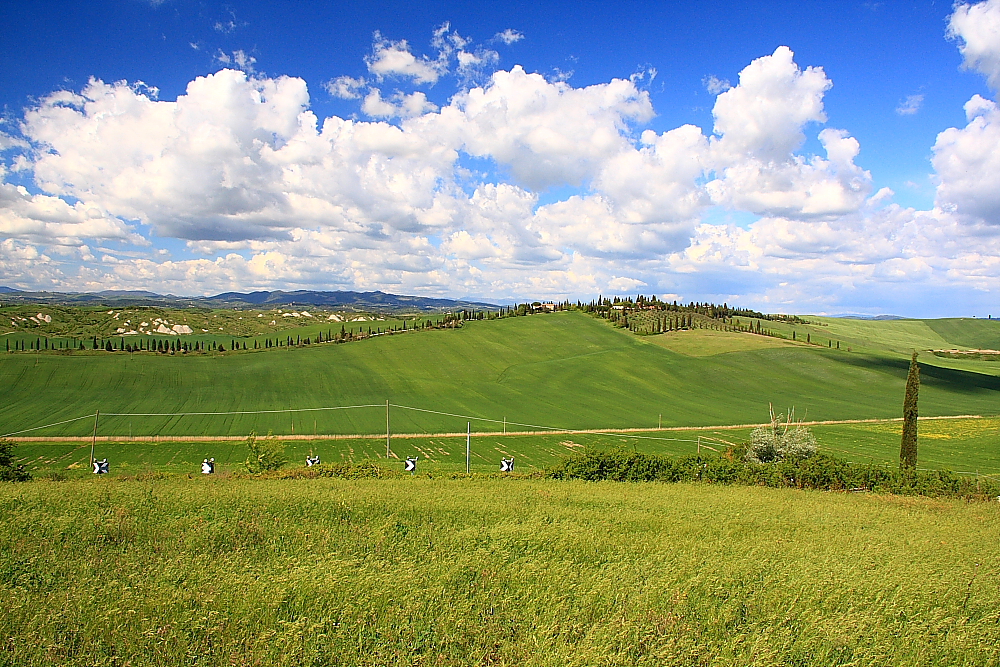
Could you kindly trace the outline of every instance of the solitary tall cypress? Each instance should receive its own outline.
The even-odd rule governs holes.
[[[915,470],[917,462],[917,440],[918,394],[920,382],[919,375],[919,367],[917,361],[917,353],[914,352],[911,359],[906,384],[903,411],[903,427],[900,452],[900,470]]]

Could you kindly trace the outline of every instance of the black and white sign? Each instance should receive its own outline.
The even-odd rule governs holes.
[[[93,460],[93,473],[98,475],[103,474],[109,474],[109,463],[106,458],[102,460]]]
[[[209,459],[205,459],[201,465],[201,470],[202,474],[214,474],[215,470],[215,465],[214,458]]]
[[[500,465],[500,472],[514,472],[514,459],[512,456],[510,459],[502,458]]]
[[[306,461],[307,467],[312,467],[312,466],[320,464],[320,458],[317,454],[316,456],[307,456]]]
[[[408,472],[415,472],[417,463],[419,457],[409,457],[405,460],[405,464],[404,470]]]

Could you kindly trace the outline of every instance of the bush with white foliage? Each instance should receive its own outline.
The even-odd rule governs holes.
[[[775,415],[772,407],[770,412],[771,420],[770,424],[756,428],[751,434],[751,439],[746,451],[746,460],[756,463],[768,463],[782,460],[807,458],[816,453],[818,448],[816,440],[809,429],[794,420],[794,411],[790,411],[787,418],[783,415]]]

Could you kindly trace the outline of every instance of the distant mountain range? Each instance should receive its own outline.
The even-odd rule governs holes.
[[[204,297],[187,297],[158,294],[146,291],[119,291],[111,290],[94,293],[28,292],[0,286],[0,300],[4,303],[44,303],[58,305],[125,307],[138,305],[172,307],[238,308],[294,306],[308,306],[350,311],[375,312],[433,312],[455,310],[497,309],[498,305],[484,302],[399,295],[381,292],[325,291],[260,291],[248,293],[230,292]]]

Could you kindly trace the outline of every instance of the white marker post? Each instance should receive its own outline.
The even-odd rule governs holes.
[[[93,432],[92,446],[90,456],[90,462],[92,466],[95,460],[94,457],[94,452],[96,444],[96,439],[99,417],[99,410],[97,410],[95,414],[95,422]]]
[[[471,437],[471,422],[467,422],[467,449],[466,453],[467,473],[468,475],[470,472],[470,459]]]
[[[386,442],[387,450],[386,459],[390,458],[391,454],[390,433],[390,406],[388,398],[386,404]]]

